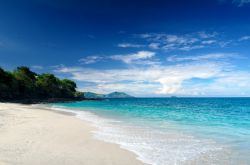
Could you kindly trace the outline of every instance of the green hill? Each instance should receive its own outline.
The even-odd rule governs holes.
[[[113,92],[104,96],[106,97],[104,98],[131,98],[134,96],[131,96],[123,92]]]
[[[91,98],[89,99],[96,98],[133,98],[133,96],[131,96],[123,92],[114,92],[107,94],[99,94],[91,92],[83,92],[84,97],[87,98]]]

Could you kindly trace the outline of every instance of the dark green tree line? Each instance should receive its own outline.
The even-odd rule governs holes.
[[[76,91],[76,82],[66,79],[61,80],[52,74],[37,74],[33,72],[27,67],[17,67],[13,72],[9,72],[4,70],[0,67],[0,100],[23,99],[38,99],[61,98],[72,98],[76,97],[77,92]]]

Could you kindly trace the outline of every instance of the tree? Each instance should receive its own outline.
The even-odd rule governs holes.
[[[14,100],[21,99],[19,100],[26,99],[38,99],[61,98],[77,98],[78,96],[76,90],[76,83],[70,80],[66,79],[61,80],[52,74],[44,74],[38,75],[32,71],[27,67],[22,66],[14,70],[14,72],[8,72],[0,68],[0,100]]]
[[[1,67],[0,69],[0,99],[12,99],[18,97],[19,94],[18,83],[17,81],[11,73],[4,71]]]
[[[1,98],[5,99],[9,97],[9,86],[8,81],[9,83],[8,78],[6,73],[1,67],[0,69],[0,92],[1,90],[0,94],[0,98]]]
[[[31,97],[36,97],[36,85],[35,87],[36,76],[37,74],[33,72],[27,67],[21,66],[23,67],[17,67],[17,68],[13,73],[13,74],[15,78],[18,82],[19,92],[22,93],[22,97],[33,98]]]
[[[60,81],[61,85],[61,95],[65,97],[70,97],[68,98],[73,97],[75,96],[76,88],[76,83],[72,81],[67,79],[64,79]]]
[[[38,88],[38,92],[40,97],[47,98],[53,98],[60,97],[61,91],[60,84],[60,80],[57,78],[52,74],[42,74],[37,77],[36,85]]]

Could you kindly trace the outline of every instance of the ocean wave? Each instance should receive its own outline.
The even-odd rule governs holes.
[[[56,106],[52,106],[52,110],[56,110],[70,112],[75,113],[77,118],[92,123],[98,130],[93,132],[95,138],[103,141],[118,144],[123,148],[133,152],[138,155],[138,159],[145,163],[155,165],[185,165],[198,164],[209,165],[236,164],[231,159],[232,154],[229,148],[213,141],[208,139],[199,139],[193,136],[178,132],[171,131],[167,132],[141,127],[113,119],[104,118],[87,111],[84,111],[68,109],[65,107]]]

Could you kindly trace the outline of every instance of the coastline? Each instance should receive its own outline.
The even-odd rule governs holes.
[[[73,114],[50,110],[42,107],[9,103],[0,103],[0,130],[1,134],[0,139],[0,164],[6,165],[13,164],[39,164],[71,164],[78,165],[76,164],[95,165],[128,165],[126,164],[135,165],[142,165],[145,164],[136,159],[136,154],[121,148],[116,144],[107,143],[93,138],[92,132],[96,129],[87,122],[76,118]]]
[[[11,100],[13,99],[7,100],[0,100],[0,103],[5,103],[20,104],[27,105],[36,104],[40,104],[57,103],[63,103],[72,102],[85,101],[89,101],[102,100],[97,98],[96,99],[94,98],[50,98],[48,99],[17,99]]]
[[[143,106],[135,107],[132,112],[131,109],[135,105],[133,101],[126,102],[126,100],[107,100],[109,101],[95,102],[80,102],[69,104],[52,104],[51,109],[61,112],[71,112],[75,114],[77,118],[86,121],[97,128],[98,128],[94,133],[94,138],[110,143],[119,144],[120,147],[132,152],[136,154],[138,159],[145,163],[162,165],[185,164],[193,165],[196,164],[213,165],[247,164],[245,158],[239,159],[239,154],[240,150],[235,149],[230,146],[233,143],[224,143],[215,138],[211,138],[208,136],[204,136],[192,130],[195,127],[182,127],[176,123],[165,121],[161,123],[146,121],[153,116],[161,114],[164,115],[164,107],[160,109],[153,109],[156,113],[151,112],[152,106],[147,109],[143,109]],[[141,105],[146,105],[142,103],[149,100],[141,100]],[[162,99],[160,102],[155,101],[156,104],[166,100]],[[185,110],[180,115],[184,114],[186,116]],[[170,102],[175,106],[176,102]],[[162,121],[160,117],[157,121]],[[142,111],[135,111],[139,109]]]

